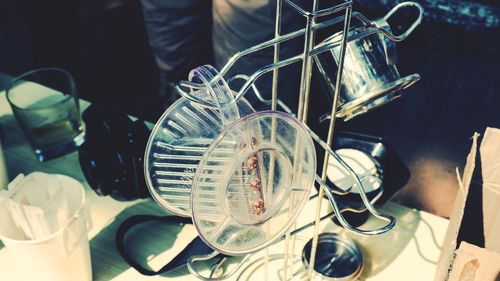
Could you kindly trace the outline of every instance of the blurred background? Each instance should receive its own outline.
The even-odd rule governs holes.
[[[396,201],[446,217],[450,212],[457,186],[455,168],[462,169],[471,144],[470,138],[475,131],[483,133],[486,126],[500,127],[500,88],[497,83],[500,79],[500,2],[492,0],[465,0],[459,1],[419,0],[426,11],[424,22],[407,40],[397,45],[399,70],[402,76],[419,72],[422,79],[405,93],[398,101],[347,122],[339,122],[339,129],[364,133],[385,138],[393,144],[411,170],[412,175],[409,183],[396,197]],[[152,121],[160,116],[164,108],[159,96],[160,76],[145,30],[143,11],[139,0],[0,0],[0,72],[15,76],[34,68],[49,66],[61,67],[72,73],[76,81],[80,97],[91,101],[110,100],[124,108],[130,114]],[[360,11],[369,18],[381,17],[398,2],[391,0],[354,0],[354,9]],[[323,95],[321,87],[313,87],[313,95]]]

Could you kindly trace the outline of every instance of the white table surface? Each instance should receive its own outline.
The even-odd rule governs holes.
[[[37,160],[13,116],[4,92],[0,92],[0,125],[3,135],[2,143],[8,172],[11,179],[20,173],[27,173],[38,171],[68,175],[80,181],[85,185],[90,206],[94,227],[89,234],[93,275],[94,280],[199,280],[189,274],[185,267],[173,272],[154,277],[143,276],[128,265],[121,257],[116,249],[114,239],[116,230],[122,221],[133,214],[151,214],[162,215],[166,213],[151,200],[139,200],[131,202],[119,202],[107,197],[98,197],[87,185],[79,165],[77,152],[48,162],[42,163]],[[396,227],[388,233],[373,237],[360,237],[347,233],[357,241],[362,250],[365,263],[361,280],[397,280],[414,281],[433,280],[440,249],[448,224],[448,220],[425,212],[407,208],[389,201],[384,207],[382,211],[393,215],[398,219]],[[128,235],[127,244],[134,254],[147,260],[150,267],[157,270],[167,262],[198,234],[192,225],[181,226],[156,223],[137,227]],[[0,242],[0,280],[5,281],[24,280],[19,267],[12,259],[8,250]],[[312,220],[315,204],[309,204],[304,210],[299,220],[299,225]],[[320,226],[323,231],[344,231],[330,222],[325,222]],[[237,274],[229,280],[252,280],[248,276],[238,279]],[[310,238],[312,227],[300,234]],[[261,252],[252,259],[257,260],[261,258]],[[283,246],[277,245],[272,248],[281,250]]]

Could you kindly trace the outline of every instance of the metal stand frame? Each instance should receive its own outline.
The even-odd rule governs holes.
[[[326,151],[321,175],[316,175],[316,183],[320,186],[317,203],[315,222],[304,227],[314,225],[314,231],[308,276],[311,278],[314,266],[316,249],[318,238],[319,222],[323,219],[335,215],[342,226],[350,231],[363,235],[375,235],[387,232],[394,227],[396,221],[394,217],[379,213],[367,197],[360,179],[354,172],[331,148],[333,141],[335,129],[336,113],[338,105],[347,43],[379,32],[394,42],[403,41],[420,22],[421,16],[415,22],[406,32],[400,35],[396,35],[378,26],[359,13],[352,11],[352,0],[347,0],[340,4],[324,9],[318,9],[318,0],[314,0],[311,11],[307,11],[300,7],[291,0],[277,0],[276,9],[275,35],[273,39],[241,51],[232,56],[226,64],[220,71],[220,75],[229,82],[239,78],[245,81],[239,90],[235,91],[235,101],[243,96],[252,88],[257,97],[263,102],[270,105],[272,110],[277,110],[278,105],[285,111],[293,114],[289,108],[278,99],[278,81],[279,69],[288,65],[301,62],[302,65],[297,118],[307,126],[307,118],[309,106],[310,89],[313,57],[340,46],[340,54],[333,101],[330,116],[328,134],[325,142],[309,128],[312,138]],[[330,156],[337,161],[348,171],[355,181],[355,185],[368,212],[375,217],[386,222],[385,226],[375,229],[362,229],[354,227],[345,220],[336,202],[335,196],[341,196],[347,194],[330,189],[325,182],[328,163]],[[263,66],[251,75],[236,74],[231,77],[226,77],[228,72],[239,59],[247,55],[270,47],[274,47],[274,60],[272,64]],[[286,34],[281,34],[281,23],[283,3],[289,6],[306,20],[305,28]],[[315,34],[319,30],[336,24],[342,24],[343,34],[339,40],[322,44],[315,45]],[[287,41],[302,36],[304,37],[304,45],[303,52],[292,57],[279,60],[280,44]],[[187,81],[180,81],[176,86],[176,90],[187,99],[208,107],[214,107],[214,105],[198,99],[185,89],[197,90],[202,89],[203,85]],[[260,94],[254,83],[261,75],[273,71],[271,100],[265,100]],[[356,19],[367,26],[365,31],[349,36],[349,31],[352,17]],[[325,194],[333,207],[333,212],[320,218],[322,203]],[[390,17],[401,5],[415,5],[422,9],[417,3],[404,3],[397,6],[387,14],[386,18]],[[318,23],[317,19],[328,15],[339,14],[335,17]],[[303,227],[289,232],[286,236],[286,240],[303,229]],[[285,251],[285,261],[289,252],[287,247]],[[221,77],[215,77],[213,81],[217,80]]]

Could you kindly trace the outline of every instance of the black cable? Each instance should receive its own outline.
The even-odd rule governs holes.
[[[161,274],[176,268],[185,264],[189,256],[196,255],[201,251],[204,255],[208,247],[208,253],[214,251],[207,246],[199,245],[200,242],[204,244],[198,237],[191,241],[189,245],[171,261],[164,266],[159,271],[154,271],[145,267],[131,257],[125,246],[124,239],[127,232],[132,228],[142,223],[154,221],[182,224],[188,224],[192,223],[191,219],[182,217],[168,216],[140,215],[136,215],[128,218],[119,226],[115,236],[116,246],[119,252],[128,264],[144,275],[151,276]]]

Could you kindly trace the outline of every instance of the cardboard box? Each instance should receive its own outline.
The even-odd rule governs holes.
[[[458,176],[459,187],[450,219],[449,227],[446,234],[436,274],[435,281],[500,281],[500,231],[500,129],[487,128],[482,140],[478,155],[478,145],[479,134],[474,134],[472,141],[472,147],[468,156],[462,179]]]
[[[461,242],[459,249],[455,251],[455,256],[448,281],[474,281],[472,280],[486,281],[491,280],[500,281],[500,254],[482,248],[465,242]]]

